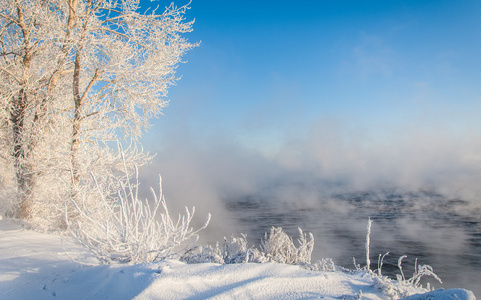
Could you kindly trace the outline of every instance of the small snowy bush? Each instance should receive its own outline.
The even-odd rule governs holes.
[[[264,262],[263,257],[258,250],[253,247],[248,247],[247,238],[245,234],[241,234],[241,237],[231,237],[230,242],[224,236],[224,241],[221,246],[217,242],[215,247],[209,245],[205,246],[198,246],[196,253],[189,253],[181,259],[188,263],[202,263],[209,262],[223,264],[233,264],[251,262],[255,262],[259,263]]]
[[[372,221],[369,217],[367,228],[366,241],[365,247],[366,253],[366,266],[362,268],[356,262],[354,257],[354,264],[357,272],[365,272],[373,278],[375,286],[382,291],[388,297],[392,299],[398,299],[417,293],[420,289],[424,289],[420,281],[423,276],[431,276],[433,277],[442,284],[441,279],[433,272],[433,268],[428,265],[418,265],[416,258],[414,275],[407,280],[405,277],[402,266],[402,260],[408,256],[401,256],[398,260],[398,267],[400,271],[395,280],[383,275],[382,274],[383,259],[390,253],[388,252],[383,255],[379,255],[378,262],[378,266],[377,270],[373,271],[370,268],[370,237]],[[425,290],[429,291],[431,288],[428,282]]]
[[[300,265],[310,265],[312,252],[314,245],[314,239],[312,234],[307,235],[298,227],[300,236],[298,240],[299,246],[296,246],[292,239],[280,228],[272,227],[270,233],[265,235],[265,239],[261,241],[260,250],[253,247],[248,247],[246,235],[239,237],[232,237],[229,242],[225,237],[222,247],[217,243],[215,247],[209,246],[205,246],[199,247],[195,253],[190,253],[182,259],[188,263],[211,262],[225,264],[231,264],[249,262],[262,263],[271,262]],[[313,265],[311,269],[317,269]],[[324,268],[319,265],[318,268]]]
[[[175,222],[170,215],[162,191],[161,181],[159,196],[151,189],[154,199],[152,208],[147,201],[140,200],[138,196],[138,174],[136,169],[137,184],[133,185],[128,181],[120,183],[121,189],[117,192],[116,201],[112,201],[99,192],[99,200],[104,207],[101,214],[93,212],[86,208],[80,203],[72,202],[78,214],[74,222],[67,220],[70,231],[77,240],[91,251],[104,264],[117,263],[137,263],[152,262],[172,258],[178,258],[192,250],[194,244],[198,239],[198,232],[208,225],[210,218],[210,213],[204,226],[195,231],[189,226],[193,217],[195,209],[190,210],[186,208],[185,215],[179,215]]]
[[[272,227],[269,235],[265,234],[265,238],[260,245],[261,251],[268,261],[273,262],[289,264],[310,264],[312,251],[314,246],[314,239],[312,233],[309,233],[309,238],[303,233],[302,229],[298,228],[299,233],[298,246],[297,248],[291,237],[286,234],[280,227],[278,228]]]
[[[424,289],[428,291],[432,290],[428,282],[425,289],[420,282],[421,277],[426,276],[431,276],[433,277],[442,284],[441,280],[433,271],[432,267],[428,265],[422,265],[418,266],[416,261],[415,271],[412,277],[408,279],[405,278],[402,270],[401,263],[406,256],[401,256],[398,261],[398,267],[401,273],[397,275],[395,280],[381,274],[381,270],[379,268],[377,273],[368,270],[367,272],[373,277],[375,286],[383,292],[388,297],[392,299],[397,299],[409,296],[413,294],[418,293],[420,289]]]

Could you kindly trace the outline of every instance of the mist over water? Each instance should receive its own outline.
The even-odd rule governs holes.
[[[355,257],[358,264],[365,266],[365,246],[368,217],[373,220],[371,235],[371,269],[377,269],[378,254],[391,253],[384,259],[383,274],[393,277],[400,272],[397,266],[398,258],[403,255],[409,256],[403,261],[403,270],[407,277],[411,277],[415,263],[431,265],[444,282],[443,288],[462,287],[469,288],[479,294],[477,283],[481,269],[481,223],[479,219],[479,210],[474,212],[468,209],[469,204],[461,200],[447,198],[437,193],[424,191],[412,192],[390,189],[376,191],[343,193],[320,197],[316,203],[311,203],[280,206],[274,199],[265,195],[261,198],[251,196],[227,202],[227,208],[235,213],[243,228],[248,228],[252,243],[257,244],[271,226],[281,226],[295,239],[298,235],[297,226],[314,234],[316,244],[313,256],[314,261],[321,258],[333,258],[336,264],[353,269],[354,267],[352,258]],[[426,279],[437,288],[442,286],[431,277]]]
[[[256,246],[272,226],[281,227],[295,239],[298,235],[297,228],[312,232],[316,240],[313,259],[332,258],[337,265],[353,268],[353,256],[362,267],[365,263],[365,242],[368,217],[373,220],[371,236],[371,269],[376,269],[378,254],[391,253],[384,259],[383,274],[393,277],[399,273],[397,265],[399,256],[408,255],[403,261],[403,270],[407,278],[412,276],[415,263],[431,265],[443,281],[443,286],[432,278],[426,278],[433,286],[447,288],[458,287],[470,289],[477,295],[481,295],[478,283],[481,277],[481,202],[479,197],[481,190],[481,142],[466,135],[436,131],[410,131],[376,142],[363,134],[347,135],[341,130],[323,125],[315,128],[305,137],[287,139],[279,151],[269,153],[253,150],[219,136],[201,142],[177,135],[168,146],[160,149],[152,165],[141,172],[143,186],[158,186],[158,173],[162,174],[164,192],[169,206],[180,213],[184,207],[196,206],[196,227],[203,223],[208,212],[212,213],[212,220],[207,230],[203,232],[201,242],[212,244],[226,237],[246,233],[251,244]]]

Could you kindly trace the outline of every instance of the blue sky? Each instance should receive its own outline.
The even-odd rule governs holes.
[[[148,145],[165,138],[175,129],[182,130],[199,139],[221,135],[254,149],[275,151],[287,136],[302,136],[317,122],[324,120],[335,120],[348,128],[361,128],[374,137],[389,134],[386,128],[397,129],[413,123],[439,122],[453,130],[463,131],[466,127],[481,129],[479,120],[481,96],[481,1],[237,1],[193,0],[186,17],[189,21],[195,18],[194,32],[186,36],[193,42],[201,41],[201,45],[186,56],[187,63],[180,66],[177,73],[184,77],[169,93],[170,104],[160,119],[154,121],[155,127],[146,137]]]

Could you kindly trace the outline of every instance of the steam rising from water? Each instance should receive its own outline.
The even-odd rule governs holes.
[[[218,135],[214,137],[196,136],[191,132],[174,132],[162,138],[163,144],[168,146],[157,149],[158,154],[151,166],[141,172],[148,185],[158,185],[151,180],[161,173],[165,182],[166,192],[180,197],[177,201],[209,205],[209,199],[224,200],[244,195],[262,195],[270,192],[278,204],[301,206],[315,205],[321,197],[341,192],[368,191],[393,188],[409,191],[434,191],[450,198],[459,198],[469,202],[472,206],[480,207],[481,179],[481,137],[464,129],[461,133],[450,128],[438,126],[436,130],[429,127],[418,128],[414,126],[401,129],[383,130],[369,132],[349,127],[339,122],[317,122],[302,137],[288,136],[277,150],[267,153],[242,146],[226,136]]]
[[[143,186],[157,186],[157,174],[162,173],[164,191],[169,205],[179,212],[184,206],[196,206],[197,223],[201,224],[209,211],[213,217],[203,242],[212,243],[228,236],[246,232],[254,245],[271,226],[280,226],[296,237],[296,227],[315,233],[316,241],[314,258],[331,257],[336,263],[351,267],[350,259],[354,256],[363,261],[365,225],[369,216],[374,219],[371,254],[392,252],[385,262],[386,272],[394,272],[398,257],[407,253],[413,266],[416,256],[425,264],[432,264],[442,278],[455,285],[464,281],[469,289],[469,277],[451,276],[461,262],[466,274],[479,274],[481,257],[469,253],[481,253],[480,198],[481,186],[481,139],[465,131],[460,136],[457,131],[410,128],[374,134],[333,123],[318,122],[302,137],[286,137],[282,147],[274,151],[256,151],[240,145],[225,137],[193,139],[191,135],[175,133],[175,138],[167,136],[167,147],[161,148],[153,164],[141,172]]]

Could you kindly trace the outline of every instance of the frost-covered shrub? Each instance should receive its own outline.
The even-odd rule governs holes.
[[[299,231],[298,248],[294,243],[291,237],[286,234],[280,227],[276,228],[272,227],[269,235],[265,234],[265,239],[262,241],[260,246],[261,252],[269,262],[273,262],[289,264],[310,264],[311,260],[311,257],[314,245],[314,239],[312,233],[309,233],[309,238],[303,233],[302,229],[298,228]]]
[[[231,237],[229,242],[226,237],[221,245],[216,243],[215,247],[209,245],[205,246],[200,246],[196,249],[196,253],[190,253],[182,258],[182,260],[188,263],[202,263],[209,262],[223,264],[233,264],[251,262],[261,263],[266,261],[263,255],[258,250],[253,247],[248,247],[247,238],[245,234],[241,234],[241,237]]]
[[[137,263],[152,262],[172,258],[179,258],[194,248],[194,244],[198,239],[198,232],[208,225],[210,218],[210,213],[204,226],[195,231],[189,226],[193,217],[195,209],[190,210],[186,208],[185,215],[179,215],[175,222],[170,215],[162,191],[161,182],[158,196],[151,188],[154,199],[152,208],[147,201],[140,200],[138,196],[138,179],[137,184],[133,185],[128,181],[120,184],[121,188],[113,201],[100,192],[98,199],[103,206],[99,213],[93,211],[79,203],[72,201],[78,215],[73,222],[67,219],[69,230],[78,241],[89,249],[104,264],[117,263]]]
[[[432,267],[428,265],[418,265],[416,258],[415,267],[415,271],[412,277],[406,280],[402,266],[402,260],[408,256],[401,256],[398,260],[398,267],[400,271],[395,280],[383,275],[382,274],[383,259],[390,253],[388,252],[383,255],[379,255],[378,262],[378,268],[374,271],[370,269],[370,259],[369,255],[370,251],[370,237],[372,221],[369,219],[367,227],[366,242],[365,246],[366,254],[366,266],[362,268],[356,262],[354,257],[354,264],[357,271],[366,273],[373,278],[374,286],[383,291],[383,294],[392,299],[399,299],[419,292],[419,289],[424,289],[428,292],[431,288],[428,282],[425,289],[420,282],[420,281],[423,276],[431,276],[433,277],[442,284],[441,280],[434,272]]]
[[[428,282],[426,287],[424,288],[420,282],[420,279],[424,276],[431,276],[433,277],[442,284],[441,280],[433,271],[432,267],[428,265],[417,265],[417,260],[416,262],[415,271],[412,277],[408,279],[405,278],[402,270],[401,263],[406,256],[401,256],[398,261],[398,267],[401,273],[396,276],[396,280],[382,275],[380,270],[376,273],[368,270],[367,273],[373,277],[374,282],[374,286],[383,291],[383,294],[392,299],[397,299],[409,296],[419,292],[420,288],[428,291],[432,290]]]
[[[198,247],[194,253],[190,253],[181,259],[187,262],[192,263],[210,262],[224,264],[230,264],[250,262],[261,263],[272,262],[307,266],[308,269],[317,269],[330,268],[321,261],[317,266],[311,264],[311,256],[314,245],[314,239],[312,234],[307,235],[299,228],[299,232],[300,236],[298,240],[299,246],[296,246],[292,239],[280,228],[272,227],[270,233],[265,233],[265,238],[261,243],[259,249],[248,246],[247,239],[243,233],[240,237],[231,237],[230,242],[225,238],[221,247],[218,242],[215,247],[209,246]]]

